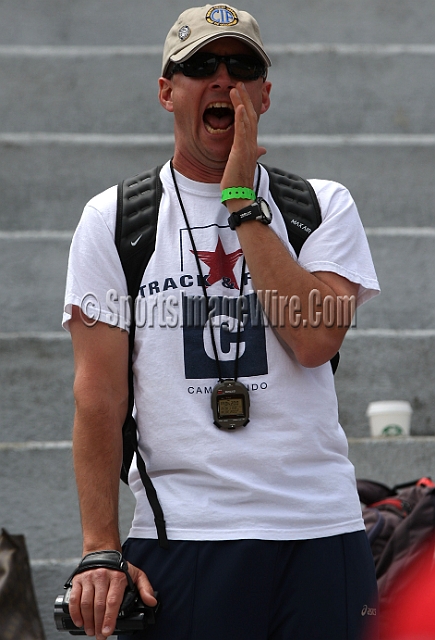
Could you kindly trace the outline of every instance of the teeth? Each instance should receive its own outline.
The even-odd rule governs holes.
[[[226,129],[215,129],[211,127],[208,123],[205,123],[206,130],[210,133],[222,133],[228,130],[231,127],[229,127]]]
[[[234,111],[234,107],[233,107],[232,103],[224,102],[216,102],[209,105],[208,105],[207,109],[214,108],[226,108],[232,110],[230,111]]]
[[[204,115],[204,123],[207,131],[212,134],[216,134],[223,133],[227,131],[232,127],[233,123],[231,122],[228,127],[222,128],[221,127],[217,128],[212,127],[206,116],[206,112],[212,112],[219,109],[224,109],[228,112],[234,113],[234,108],[231,102],[217,101],[209,104],[206,109]]]

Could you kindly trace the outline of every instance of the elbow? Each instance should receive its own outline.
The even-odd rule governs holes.
[[[328,362],[336,355],[340,348],[343,340],[333,336],[329,339],[323,339],[321,340],[311,339],[302,343],[298,342],[293,349],[294,355],[299,364],[306,368],[316,368]]]
[[[75,404],[76,414],[85,420],[93,423],[103,421],[106,425],[123,423],[127,413],[128,405],[128,393],[127,388],[124,393],[120,390],[111,388],[110,385],[104,385],[92,382],[76,377],[73,390]]]
[[[344,339],[347,328],[336,332],[326,328],[324,331],[317,330],[307,333],[303,331],[293,332],[275,330],[275,334],[284,350],[302,366],[306,368],[316,368],[330,361],[336,354],[339,350]]]
[[[309,349],[298,349],[294,351],[295,357],[299,364],[305,368],[315,368],[320,366],[324,364],[329,361],[333,354],[330,356],[327,354],[321,353],[317,350]]]

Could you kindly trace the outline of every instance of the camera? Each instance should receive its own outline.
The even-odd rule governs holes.
[[[157,600],[157,604],[153,607],[146,606],[141,599],[136,588],[134,589],[127,588],[121,606],[113,635],[146,629],[150,625],[155,624],[156,616],[160,606],[158,593],[154,591],[154,595]],[[77,627],[73,622],[69,614],[69,599],[71,591],[71,587],[69,587],[64,594],[59,595],[55,600],[54,609],[54,620],[58,631],[68,631],[72,636],[86,635],[83,627]]]

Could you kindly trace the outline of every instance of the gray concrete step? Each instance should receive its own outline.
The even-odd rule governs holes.
[[[41,239],[18,232],[16,234],[0,236],[0,332],[39,331],[56,331],[60,328],[69,246],[69,234]],[[357,328],[420,329],[435,329],[435,307],[426,302],[435,298],[435,282],[433,278],[435,267],[435,228],[423,230],[419,229],[409,230],[408,235],[402,235],[402,230],[388,230],[380,235],[374,230],[375,234],[368,236],[383,294],[357,312]],[[406,269],[402,268],[406,259]]]
[[[30,335],[12,334],[0,334],[0,404],[1,408],[0,425],[0,441],[9,441],[16,442],[34,440],[42,441],[61,440],[71,440],[74,406],[72,393],[73,377],[73,368],[72,349],[69,334],[59,331],[55,335],[45,334]]]
[[[350,437],[363,437],[369,435],[369,426],[365,413],[369,402],[380,400],[408,400],[413,406],[412,435],[429,435],[435,433],[435,391],[433,385],[427,383],[433,369],[432,353],[435,347],[435,330],[418,331],[408,330],[374,330],[350,329],[341,350],[341,361],[335,379],[339,403],[341,424]],[[0,441],[6,442],[47,441],[63,441],[71,438],[74,408],[72,392],[73,374],[73,364],[70,342],[60,333],[53,336],[2,335],[0,341],[0,403],[2,407]]]
[[[70,230],[76,227],[85,203],[97,193],[115,184],[122,179],[140,172],[144,168],[162,164],[173,155],[172,135],[164,145],[156,136],[153,142],[148,139],[139,145],[133,138],[105,137],[96,140],[94,136],[30,136],[0,134],[0,188],[4,199],[0,215],[0,230],[52,229],[57,230]],[[18,174],[20,178],[19,189],[16,184]]]
[[[0,134],[0,188],[2,195],[2,206],[0,214],[0,231],[41,229],[68,230],[75,228],[87,200],[125,177],[136,174],[145,168],[164,163],[173,154],[173,139],[171,135],[164,137],[152,136],[37,134]],[[292,171],[304,176],[336,180],[348,186],[357,204],[365,227],[432,226],[435,214],[435,190],[433,178],[435,166],[435,135],[414,136],[406,135],[377,135],[341,136],[261,136],[260,141],[269,151],[261,160],[268,164]]]
[[[374,480],[390,486],[415,480],[425,476],[435,477],[435,437],[398,438],[349,438],[349,457],[354,465],[357,478]]]
[[[17,443],[0,443],[0,524],[11,533],[22,532],[26,537],[27,548],[31,559],[80,557],[82,552],[81,529],[76,488],[73,470],[71,442]],[[128,534],[134,509],[134,498],[128,487],[120,482],[120,529],[123,540]]]
[[[435,308],[424,300],[432,299],[432,287],[429,283],[433,281],[432,270],[432,261],[435,257],[435,245],[431,244],[435,241],[435,227],[424,229],[415,229],[407,235],[407,229],[391,230],[391,235],[386,235],[380,230],[369,230],[369,243],[381,288],[383,293],[368,304],[363,306],[357,313],[356,324],[358,328],[413,329],[435,329]]]
[[[412,47],[376,45],[286,46],[275,46],[271,52],[274,62],[270,75],[274,86],[271,113],[262,119],[261,132],[269,134],[317,133],[322,134],[353,133],[425,133],[434,131],[435,115],[432,106],[435,96],[435,86],[431,79],[435,56],[435,46]],[[95,132],[102,133],[170,133],[172,129],[171,115],[164,111],[157,100],[157,79],[160,73],[160,55],[146,48],[2,48],[0,52],[0,84],[2,91],[0,102],[0,120],[3,131]]]
[[[0,239],[0,332],[21,331],[54,331],[59,329],[62,316],[63,300],[68,257],[69,241],[64,239],[56,241],[51,238],[33,240],[19,237],[13,240]]]
[[[70,451],[66,449],[51,452],[38,450],[29,458],[29,451],[5,451],[0,448],[0,503],[2,507],[2,523],[11,533],[24,531],[32,563],[33,580],[41,615],[48,640],[57,640],[59,634],[55,629],[53,621],[53,606],[56,596],[62,592],[63,584],[77,564],[81,554],[81,542],[76,500],[71,473]],[[349,456],[355,466],[357,477],[372,479],[392,485],[429,475],[435,478],[435,438],[422,437],[405,439],[393,438],[381,440],[351,438],[349,444]],[[123,513],[121,518],[124,537],[128,529],[128,525],[132,510],[131,497],[127,488],[122,486],[122,497]],[[34,470],[27,478],[28,487],[19,475],[28,471],[29,467]],[[20,511],[22,516],[19,520],[10,517]],[[11,505],[11,491],[16,498]],[[57,543],[57,536],[61,536],[61,543]],[[48,489],[46,476],[50,476]],[[3,511],[4,504],[9,508]]]
[[[68,634],[61,635],[55,626],[53,615],[54,604],[56,597],[64,592],[63,585],[76,567],[81,557],[81,552],[76,557],[70,558],[58,558],[50,557],[40,560],[36,559],[31,562],[32,575],[34,587],[38,604],[39,612],[46,636],[46,640],[59,640],[65,635],[69,638],[73,637]],[[117,636],[111,636],[113,639]]]
[[[352,330],[348,332],[340,351],[341,359],[335,378],[339,407],[340,422],[349,437],[364,437],[369,435],[369,423],[365,414],[369,403],[374,401],[393,400],[405,400],[411,403],[413,410],[411,429],[411,435],[431,435],[435,433],[435,390],[431,382],[434,368],[433,361],[433,354],[435,346],[435,329],[422,331],[414,330]]]
[[[97,44],[101,45],[122,44],[162,44],[168,30],[177,17],[188,5],[184,0],[172,0],[162,9],[161,0],[123,0],[122,4],[115,0],[62,0],[5,0],[0,7],[0,42],[6,44],[75,44],[82,45]],[[431,0],[388,2],[381,0],[345,0],[297,1],[289,7],[288,0],[271,0],[265,3],[260,0],[250,0],[243,4],[244,8],[253,13],[259,22],[264,42],[309,42],[426,43],[434,41],[435,8]]]

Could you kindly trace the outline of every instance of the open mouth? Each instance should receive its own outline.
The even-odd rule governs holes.
[[[207,131],[212,134],[222,133],[228,131],[234,123],[234,109],[231,103],[216,102],[209,105],[205,111],[203,116],[203,120]]]

